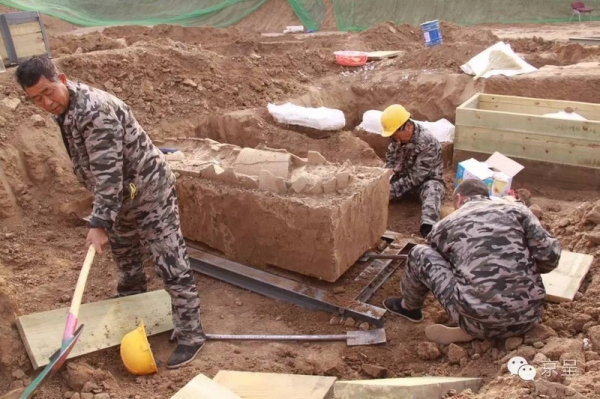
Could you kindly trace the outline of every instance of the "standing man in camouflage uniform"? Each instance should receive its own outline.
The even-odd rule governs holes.
[[[150,251],[157,273],[162,276],[165,287],[172,299],[173,319],[179,343],[166,366],[176,368],[193,360],[204,344],[205,338],[200,321],[199,296],[189,263],[186,246],[181,231],[174,176],[160,150],[155,147],[146,133],[136,120],[130,108],[119,99],[103,91],[68,80],[64,74],[58,72],[51,60],[46,57],[34,57],[18,66],[16,73],[17,81],[36,105],[53,115],[61,130],[64,143],[73,165],[73,169],[78,181],[95,195],[86,246],[93,244],[99,254],[108,241],[119,270],[118,296],[124,296],[147,292],[146,277],[142,263],[142,245]]]
[[[399,199],[410,193],[419,193],[422,204],[422,211],[420,227],[420,233],[424,238],[431,230],[433,225],[440,220],[441,203],[444,195],[442,151],[439,141],[418,124],[411,119],[411,115],[401,105],[395,104],[385,109],[381,117],[381,121],[383,128],[382,137],[390,137],[390,142],[387,150],[385,168],[393,169],[393,174],[390,180],[390,200]]]
[[[561,253],[560,243],[548,233],[528,208],[520,203],[489,199],[488,188],[480,180],[465,180],[457,187],[453,194],[454,205],[457,210],[436,224],[428,237],[429,245],[417,245],[410,250],[406,269],[400,284],[403,297],[385,299],[384,305],[387,309],[416,323],[423,319],[421,310],[426,296],[430,290],[459,327],[452,328],[437,324],[428,326],[425,332],[428,339],[441,344],[448,344],[452,342],[466,342],[474,338],[482,339],[505,338],[524,334],[541,321],[546,294],[541,275],[557,268]]]

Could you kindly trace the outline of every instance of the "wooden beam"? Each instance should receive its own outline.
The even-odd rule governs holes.
[[[228,389],[219,384],[202,374],[199,374],[190,381],[180,390],[176,394],[171,397],[171,399],[241,399],[240,397]]]
[[[477,392],[481,384],[481,378],[433,377],[410,377],[408,378],[402,378],[371,380],[353,381],[339,381],[335,383],[334,390],[334,395],[335,399],[361,399],[365,398],[374,399],[385,399],[422,398],[435,399],[442,398],[448,391],[453,389],[459,392],[468,389]]]
[[[522,97],[501,95],[481,94],[477,109],[490,110],[505,112],[536,115],[540,116],[547,113],[555,113],[560,111],[564,111],[567,107],[572,108],[574,111],[587,119],[594,120],[598,120],[600,108],[599,104],[572,101],[568,101]]]
[[[565,302],[573,300],[580,287],[583,280],[590,269],[594,259],[594,257],[590,255],[566,251],[562,251],[560,262],[556,269],[550,273],[541,275],[546,291],[547,300],[551,302]]]
[[[333,399],[333,386],[337,378],[333,377],[287,374],[248,372],[221,370],[212,380],[234,392],[242,399]]]
[[[145,322],[146,332],[149,336],[171,330],[173,327],[170,295],[164,290],[159,290],[146,293],[81,305],[79,316],[79,324],[84,324],[83,332],[68,358],[72,358],[107,348],[119,345],[124,335],[136,328],[141,320]],[[18,330],[23,341],[34,369],[47,365],[50,357],[60,346],[67,316],[68,308],[62,308],[49,311],[31,314],[19,317],[16,322]]]

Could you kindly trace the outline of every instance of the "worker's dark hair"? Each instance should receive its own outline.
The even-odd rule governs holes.
[[[489,197],[489,188],[481,181],[477,179],[470,179],[462,181],[454,191],[454,195],[459,194],[464,197],[481,196]]]
[[[59,77],[59,71],[51,60],[46,56],[35,56],[19,64],[15,74],[16,79],[18,84],[24,89],[28,88],[38,83],[38,82],[42,76],[51,81],[57,81]]]

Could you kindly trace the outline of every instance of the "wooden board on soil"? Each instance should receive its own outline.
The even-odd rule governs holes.
[[[360,399],[364,398],[379,399],[420,398],[440,398],[446,394],[448,390],[455,390],[459,392],[470,388],[473,392],[477,392],[481,383],[481,378],[475,378],[441,377],[429,376],[425,377],[393,378],[373,380],[351,381],[339,381],[335,383],[334,392],[336,399]]]
[[[211,399],[215,398],[222,399],[240,399],[240,397],[228,389],[207,377],[203,374],[199,374],[190,381],[170,399]]]
[[[164,289],[150,292],[121,298],[116,298],[93,303],[82,304],[79,313],[78,325],[84,324],[82,335],[68,357],[68,359],[118,345],[126,334],[134,330],[143,319],[148,336],[171,330],[173,327],[170,296]],[[48,365],[50,357],[60,346],[69,308],[62,308],[49,311],[31,314],[19,317],[16,322],[20,334],[34,369]]]
[[[212,380],[232,391],[243,399],[278,399],[282,398],[291,399],[329,399],[333,398],[333,386],[337,378],[333,377],[287,374],[249,372],[221,370],[217,374]]]
[[[546,290],[547,300],[551,302],[561,302],[572,301],[580,287],[583,280],[590,269],[594,258],[590,255],[572,252],[563,250],[558,267],[550,273],[542,275],[543,282]]]
[[[397,57],[401,52],[402,51],[376,51],[372,52],[369,52],[367,56],[369,60],[378,60]]]

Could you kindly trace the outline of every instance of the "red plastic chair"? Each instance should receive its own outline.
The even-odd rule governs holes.
[[[571,22],[574,16],[578,14],[579,20],[580,23],[581,21],[581,14],[584,13],[589,13],[590,17],[590,22],[592,19],[592,13],[594,9],[593,7],[586,7],[583,2],[573,2],[572,1],[571,6],[573,10],[573,13],[569,22]]]

